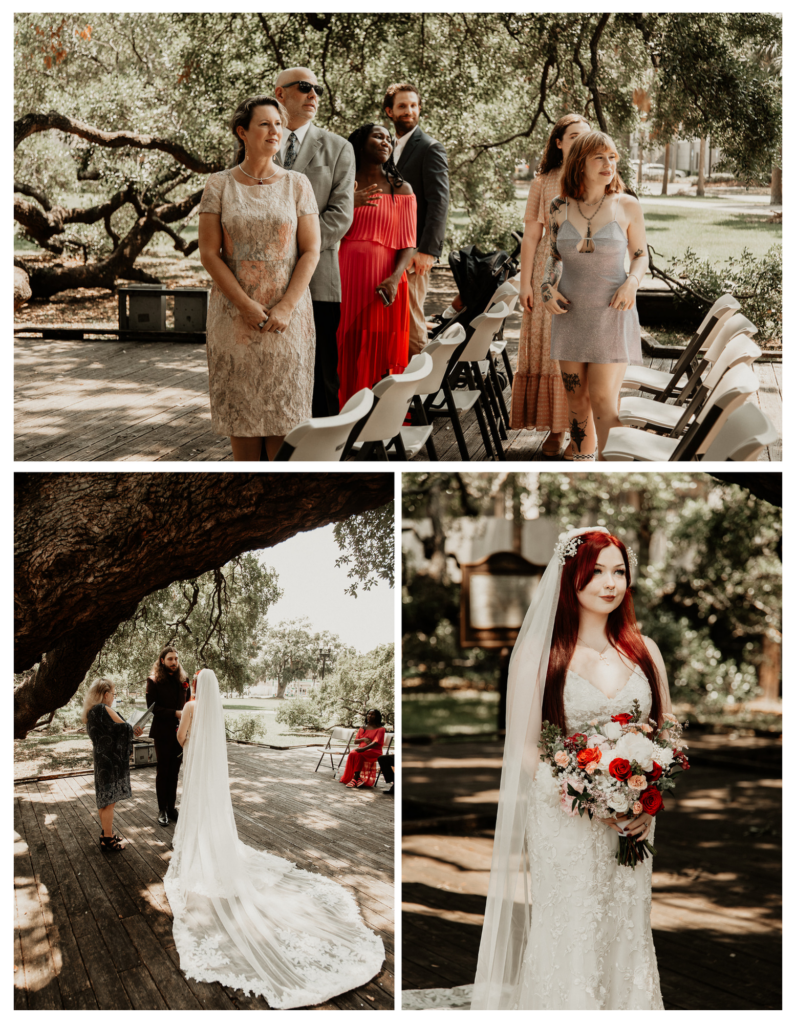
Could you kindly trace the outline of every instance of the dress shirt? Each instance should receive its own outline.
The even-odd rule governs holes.
[[[304,125],[294,130],[296,137],[296,157],[298,156],[302,143],[312,121],[307,121]],[[285,156],[289,142],[291,131],[285,127],[283,131],[283,135],[279,153],[280,153],[280,159],[284,161]]]
[[[418,126],[417,124],[412,130],[401,137],[396,142],[393,154],[393,162],[397,165],[404,147]]]

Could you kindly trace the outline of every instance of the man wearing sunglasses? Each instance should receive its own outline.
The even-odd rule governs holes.
[[[336,335],[340,319],[341,287],[338,257],[338,244],[353,222],[353,201],[355,162],[353,148],[343,137],[317,127],[313,122],[323,90],[314,74],[307,68],[297,67],[281,71],[275,81],[275,97],[286,107],[289,118],[275,162],[308,176],[319,208],[321,235],[320,258],[310,284],[316,334],[315,373],[312,408],[313,417],[331,416],[339,413]]]

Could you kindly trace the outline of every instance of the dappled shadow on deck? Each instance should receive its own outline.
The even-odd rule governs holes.
[[[92,774],[15,785],[15,995],[16,1009],[269,1009],[265,1001],[219,985],[193,982],[182,975],[172,935],[171,913],[162,882],[171,856],[174,826],[159,827],[154,789],[155,768],[147,767],[131,772],[133,798],[117,805],[114,828],[129,841],[125,852],[106,856],[98,848],[99,829]],[[232,744],[228,747],[232,798],[240,838],[246,843],[333,878],[352,892],[367,924],[383,938],[387,960],[378,976],[366,985],[327,1002],[322,1009],[392,1009],[394,1001],[393,874],[393,801],[382,796],[383,783],[374,791],[349,790],[332,780],[330,770],[313,772],[319,753],[305,750],[278,751]]]

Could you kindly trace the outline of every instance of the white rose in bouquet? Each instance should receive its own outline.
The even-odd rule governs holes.
[[[602,725],[602,731],[605,737],[609,740],[615,742],[621,737],[622,733],[621,723],[615,722],[610,722],[610,721]]]
[[[640,734],[626,733],[618,741],[612,753],[614,758],[623,758],[631,762],[636,761],[644,771],[652,771],[654,745],[649,739]]]
[[[628,811],[630,807],[630,802],[626,793],[618,790],[611,792],[608,798],[608,803],[613,810],[618,814],[622,814]]]

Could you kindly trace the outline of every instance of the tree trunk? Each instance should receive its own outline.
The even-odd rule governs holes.
[[[644,135],[641,130],[639,134],[638,169],[637,176],[637,185],[640,186],[643,180],[643,164],[644,142]]]
[[[774,165],[772,170],[771,189],[770,205],[782,205],[783,201],[782,194],[782,168]]]
[[[206,473],[149,473],[136,474],[25,473],[16,475],[15,516],[15,672],[22,672],[39,663],[37,672],[15,689],[14,738],[23,738],[41,717],[66,704],[76,691],[101,646],[123,620],[130,617],[145,596],[177,580],[194,578],[249,550],[270,547],[290,537],[386,504],[393,498],[393,476],[387,473]]]
[[[707,144],[705,136],[700,137],[698,168],[698,177],[696,194],[703,197],[705,194],[705,164]]]
[[[663,176],[661,194],[664,195],[668,195],[668,181],[670,158],[670,144],[667,143],[665,147]]]
[[[775,703],[780,700],[781,658],[781,644],[766,634],[762,639],[762,657],[758,670],[758,682],[762,690],[762,700]]]

